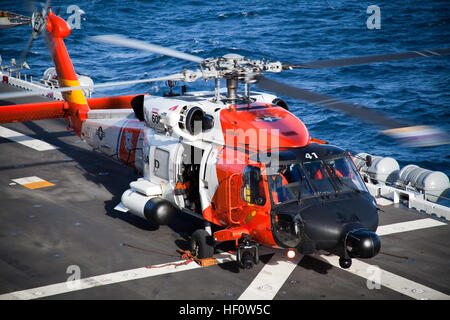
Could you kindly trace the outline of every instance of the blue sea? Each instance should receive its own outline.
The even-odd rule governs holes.
[[[337,0],[305,1],[284,0],[280,1],[147,1],[53,0],[51,8],[66,20],[74,14],[72,5],[77,5],[84,13],[80,16],[79,25],[65,41],[77,73],[90,75],[96,83],[157,77],[179,72],[190,63],[159,55],[95,43],[88,40],[90,36],[115,33],[169,47],[205,58],[235,53],[251,58],[264,58],[294,63],[337,58],[450,47],[450,1],[399,0],[391,1],[341,1]],[[424,58],[329,69],[305,70],[300,69],[266,76],[295,86],[338,97],[387,113],[393,118],[417,125],[433,125],[450,132],[450,55],[443,57]],[[412,163],[428,169],[442,171],[450,176],[450,145],[421,148],[409,148],[396,144],[394,140],[379,133],[381,128],[321,107],[292,99],[286,98],[292,112],[307,125],[312,136],[353,151],[393,157],[403,166]],[[0,30],[0,50],[4,63],[19,56],[30,34],[30,27],[23,26],[7,30]],[[35,41],[27,58],[32,77],[40,77],[52,63],[43,36]],[[147,92],[158,95],[168,90],[163,82],[97,90],[93,96],[133,94]],[[26,8],[34,1],[0,0],[0,9],[29,15]],[[368,13],[367,7],[376,4],[380,9],[380,29],[367,28]],[[199,81],[188,85],[188,90],[202,90],[213,87],[213,83]]]

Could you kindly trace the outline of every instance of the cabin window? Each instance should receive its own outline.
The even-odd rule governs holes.
[[[154,154],[154,161],[153,165],[154,171],[154,175],[165,180],[169,180],[169,160],[170,154],[168,151],[158,148],[156,148]]]

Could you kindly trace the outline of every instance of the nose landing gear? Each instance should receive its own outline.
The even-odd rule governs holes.
[[[241,243],[237,247],[237,262],[240,268],[247,269],[251,268],[255,265],[259,263],[259,259],[258,244],[251,241],[250,237],[244,235]]]
[[[341,267],[342,268],[346,269],[350,268],[350,267],[352,264],[352,260],[349,258],[341,258],[343,257],[339,258],[339,264]]]

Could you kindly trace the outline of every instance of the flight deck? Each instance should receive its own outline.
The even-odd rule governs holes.
[[[121,195],[138,176],[133,170],[99,153],[94,152],[71,131],[67,131],[64,119],[4,124],[0,127],[0,212],[0,299],[96,299],[207,300],[298,300],[359,299],[363,300],[450,299],[449,249],[450,231],[447,221],[406,207],[400,204],[380,206],[378,234],[381,240],[381,252],[370,260],[355,259],[350,269],[341,269],[334,256],[321,253],[287,259],[285,251],[260,247],[260,264],[248,270],[238,269],[234,261],[236,252],[231,247],[219,246],[216,251],[217,266],[200,267],[194,260],[184,265],[176,249],[188,249],[188,240],[193,231],[202,227],[202,222],[194,217],[181,213],[167,226],[154,227],[142,218],[115,210]],[[23,98],[15,103],[40,102],[47,98],[40,97],[31,99]],[[0,92],[13,90],[8,86],[0,85]],[[2,105],[10,104],[2,100]]]

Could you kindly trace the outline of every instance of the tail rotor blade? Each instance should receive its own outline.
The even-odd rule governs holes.
[[[19,60],[19,67],[23,67],[22,66],[28,53],[35,38],[33,34],[32,34],[28,40],[26,45],[24,49],[22,51]]]

